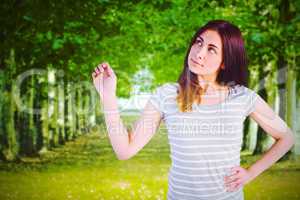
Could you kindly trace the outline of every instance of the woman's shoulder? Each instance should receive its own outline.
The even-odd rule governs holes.
[[[232,96],[237,97],[242,96],[247,97],[255,95],[257,93],[254,90],[246,86],[238,84],[237,84],[233,86],[232,87]]]
[[[178,87],[180,85],[176,82],[168,82],[163,84],[159,87],[169,88],[167,89],[173,88],[173,89]]]
[[[179,84],[176,82],[169,82],[165,83],[157,87],[156,90],[158,90],[163,93],[166,94],[171,94],[175,92],[177,92],[178,88],[179,88]]]
[[[150,102],[163,114],[169,112],[169,111],[174,109],[175,101],[176,93],[178,85],[177,83],[165,83],[156,87],[153,93],[150,97]]]

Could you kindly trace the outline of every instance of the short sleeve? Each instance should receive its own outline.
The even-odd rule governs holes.
[[[162,116],[163,114],[163,101],[164,97],[163,92],[163,87],[165,86],[161,86],[157,87],[151,95],[149,99],[149,100],[154,107],[161,113]]]
[[[249,116],[255,109],[255,104],[257,100],[259,97],[259,96],[255,91],[248,88],[246,90],[247,99],[246,97],[246,114],[244,115]]]
[[[169,104],[168,101],[170,101],[171,97],[173,98],[175,89],[175,84],[169,83],[164,84],[164,85],[157,87],[151,95],[149,99],[149,100],[154,107],[160,112],[163,117],[165,117],[164,116]]]

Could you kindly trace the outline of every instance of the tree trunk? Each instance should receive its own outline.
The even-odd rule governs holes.
[[[297,121],[299,122],[300,116],[300,106],[299,95],[298,97],[298,102],[296,103],[297,105],[296,110],[295,114],[296,112],[296,118],[295,116],[294,122],[295,132],[294,132],[296,135],[296,142],[293,149],[294,155],[296,156],[300,155],[300,123],[296,123],[298,122]]]
[[[76,103],[75,98],[75,92],[73,88],[72,89],[73,85],[71,83],[67,83],[67,89],[66,102],[67,106],[66,107],[67,109],[66,113],[67,117],[66,118],[66,131],[68,140],[74,140],[76,136],[75,137],[76,127],[76,120],[75,103]]]
[[[42,147],[40,151],[40,153],[44,153],[48,151],[51,147],[50,146],[49,129],[49,125],[48,108],[48,101],[47,99],[43,99],[41,104],[42,106],[41,113],[41,117],[42,141]]]
[[[82,90],[81,86],[79,86],[76,91],[76,134],[81,135],[82,135],[82,120],[83,122],[82,117],[83,119],[82,112],[82,100],[83,102],[82,95]]]
[[[56,74],[54,69],[48,69],[48,112],[49,126],[48,130],[49,136],[49,141],[50,147],[54,147],[58,145],[57,122],[57,95],[56,78],[55,76]]]
[[[17,159],[19,151],[19,147],[18,140],[16,133],[14,119],[14,115],[16,110],[16,106],[14,101],[12,97],[13,87],[11,87],[11,91],[9,92],[7,91],[3,93],[5,97],[3,111],[5,114],[4,118],[3,116],[4,131],[5,135],[4,136],[4,140],[5,144],[3,147],[3,153],[6,161],[13,161]]]
[[[258,125],[257,135],[256,144],[255,148],[253,152],[254,155],[261,154],[268,150],[268,149],[270,146],[270,136],[259,126]],[[266,72],[264,72],[262,68],[260,68],[259,77],[259,89],[258,93],[271,107],[273,103],[274,102],[270,102],[270,97],[268,97],[267,89],[266,86],[267,86],[266,83],[267,78],[266,77]]]
[[[91,92],[89,98],[88,110],[87,114],[88,120],[88,124],[90,128],[94,127],[96,124],[96,109],[95,111],[96,107],[95,108],[96,104],[96,97],[95,92]]]
[[[59,139],[58,143],[63,145],[65,142],[65,107],[64,109],[65,103],[64,85],[64,80],[61,76],[58,83],[58,118],[58,129]]]
[[[286,111],[286,120],[287,124],[291,129],[294,134],[298,133],[297,132],[296,125],[296,118],[297,120],[296,111],[297,108],[296,103],[296,85],[295,72],[293,69],[293,65],[292,67],[290,63],[288,66],[287,80],[286,89],[287,106]],[[295,158],[296,152],[295,146],[293,147],[289,153],[292,158]]]
[[[4,95],[0,95],[0,160],[5,160],[5,157],[3,152],[4,150],[5,139],[4,124],[4,119],[5,115],[3,114],[4,112]],[[4,71],[0,70],[0,88],[1,94],[4,94],[4,86],[5,80]]]
[[[29,93],[28,106],[28,110],[30,110],[26,113],[28,117],[29,122],[28,129],[28,142],[29,148],[26,154],[32,156],[36,153],[37,153],[37,144],[36,146],[37,138],[37,134],[36,125],[34,119],[34,114],[33,110],[35,106],[34,104],[35,96],[35,77],[33,74],[31,77],[30,75],[29,88]]]

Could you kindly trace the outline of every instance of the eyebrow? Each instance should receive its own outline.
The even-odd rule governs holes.
[[[197,39],[199,39],[203,42],[204,41],[202,37],[200,36],[198,36]],[[218,49],[219,48],[215,45],[213,44],[209,44],[207,45],[212,46]]]

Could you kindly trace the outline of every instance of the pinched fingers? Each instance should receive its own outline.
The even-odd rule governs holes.
[[[104,62],[102,65],[103,68],[106,73],[107,76],[111,76],[113,74],[113,70],[112,69],[109,65],[108,63]]]
[[[100,74],[102,74],[104,72],[104,68],[106,68],[106,64],[99,64],[94,70],[92,74],[92,77],[95,78]]]

